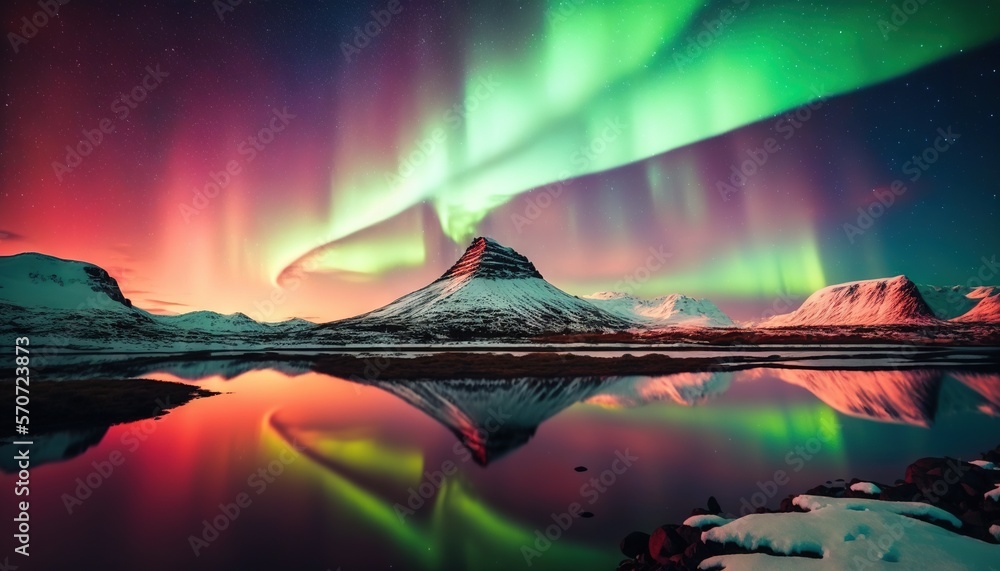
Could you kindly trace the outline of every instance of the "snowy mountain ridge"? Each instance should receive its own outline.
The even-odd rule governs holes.
[[[711,327],[735,327],[735,323],[712,302],[706,299],[698,299],[679,294],[672,294],[649,300],[618,292],[599,292],[583,297],[598,307],[641,326],[656,327],[681,325],[686,326]]]
[[[224,315],[206,310],[164,317],[132,306],[110,274],[96,265],[32,253],[0,257],[0,331],[19,334],[32,333],[49,346],[91,350],[187,350],[221,348],[312,347],[328,345],[381,345],[462,342],[523,342],[542,337],[570,334],[657,334],[675,328],[694,339],[730,333],[710,329],[738,327],[711,301],[673,294],[647,300],[621,293],[603,292],[580,298],[549,284],[526,257],[488,237],[475,238],[461,257],[435,281],[380,308],[355,317],[319,325],[298,318],[279,323],[260,323],[241,313]],[[796,310],[751,326],[764,333],[767,329],[805,327],[844,328],[844,335],[852,335],[850,328],[883,326],[954,327],[956,333],[941,333],[946,338],[978,339],[1000,323],[1000,287],[945,287],[917,285],[904,276],[831,285],[815,292]],[[901,330],[894,333],[902,341],[921,334]]]
[[[938,321],[917,287],[908,277],[900,275],[892,278],[865,280],[828,286],[817,291],[808,297],[798,309],[790,313],[775,316],[762,322],[759,326],[766,327],[889,325],[929,325]]]

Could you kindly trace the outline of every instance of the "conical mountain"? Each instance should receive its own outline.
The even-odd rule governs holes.
[[[480,237],[475,239],[458,261],[439,278],[427,286],[404,296],[383,307],[357,317],[330,324],[335,327],[346,327],[356,331],[387,334],[392,338],[417,342],[424,341],[478,339],[519,339],[548,334],[571,333],[592,333],[628,329],[631,323],[584,300],[562,291],[546,281],[528,259],[511,248],[503,246],[489,238]]]

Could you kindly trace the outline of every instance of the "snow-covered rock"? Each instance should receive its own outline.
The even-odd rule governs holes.
[[[998,484],[996,488],[985,493],[984,496],[986,499],[990,499],[994,501],[1000,502],[1000,484]]]
[[[702,541],[723,544],[734,544],[752,551],[767,548],[776,554],[755,553],[717,556],[706,559],[698,568],[706,570],[723,569],[727,571],[770,570],[826,570],[859,569],[877,570],[922,569],[977,570],[988,569],[1000,560],[1000,546],[961,535],[923,519],[958,527],[963,524],[953,515],[929,504],[914,502],[892,502],[864,499],[831,498],[803,495],[792,500],[807,513],[773,513],[748,515],[702,533]]]
[[[881,494],[881,488],[875,484],[868,482],[858,482],[850,485],[850,490],[876,496]]]
[[[684,521],[683,525],[700,529],[724,525],[735,520],[712,514],[692,515]]]
[[[1000,466],[998,466],[994,463],[989,461],[983,460],[973,460],[968,462],[968,463],[979,466],[979,467],[990,470],[1000,470]]]

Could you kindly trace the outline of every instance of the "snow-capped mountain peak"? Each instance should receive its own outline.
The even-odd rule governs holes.
[[[408,337],[424,340],[482,338],[521,338],[538,335],[564,333],[586,333],[628,329],[632,322],[605,311],[586,301],[561,290],[544,280],[527,258],[510,248],[501,245],[492,239],[479,237],[475,239],[458,261],[437,280],[378,309],[357,317],[333,323],[328,326],[375,333],[406,332]]]
[[[503,246],[491,238],[477,237],[455,264],[440,277],[438,281],[468,277],[474,277],[486,279],[509,279],[532,278],[542,279],[541,275],[530,261],[525,257],[511,248]]]

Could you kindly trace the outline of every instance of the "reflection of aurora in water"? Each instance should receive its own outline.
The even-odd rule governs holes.
[[[389,537],[425,569],[443,568],[440,553],[454,552],[459,544],[470,558],[456,567],[467,569],[490,568],[484,562],[510,559],[512,554],[520,555],[520,545],[535,545],[535,527],[505,515],[502,507],[488,504],[460,477],[444,476],[440,468],[423,464],[419,449],[401,450],[387,448],[375,442],[344,439],[329,433],[303,433],[281,426],[272,419],[264,438],[264,446],[274,455],[294,441],[305,447],[303,453],[311,462],[295,466],[304,476],[318,479],[333,497],[338,508],[348,510],[347,517],[382,537]],[[787,448],[793,443],[806,442],[820,432],[821,427],[835,425],[828,409],[810,406],[789,410],[767,408],[756,411],[724,411],[707,419],[684,415],[672,421],[697,424],[728,419],[723,425],[739,430],[748,428],[776,448]],[[608,559],[608,550],[595,548],[592,544],[563,540],[554,543],[543,553],[549,562],[585,568],[596,560]],[[416,490],[431,479],[426,473],[443,476],[441,487],[435,487],[432,497],[420,496]],[[399,488],[387,492],[384,486],[373,485],[384,479],[396,480]],[[411,493],[402,497],[399,490],[404,484]],[[836,454],[840,445],[838,435],[831,451]],[[398,461],[399,470],[384,470]],[[639,423],[654,423],[663,420],[650,418]],[[462,462],[459,454],[454,462]]]
[[[293,441],[303,445],[308,462],[301,474],[319,481],[350,520],[360,522],[381,537],[388,537],[424,568],[436,568],[445,563],[440,554],[464,552],[469,559],[449,564],[471,569],[490,567],[483,561],[507,561],[524,545],[534,545],[536,526],[509,514],[502,504],[490,503],[457,468],[483,450],[492,450],[499,458],[517,451],[488,445],[490,419],[499,416],[516,425],[501,429],[527,433],[525,438],[502,437],[501,446],[526,447],[539,425],[560,414],[583,414],[594,420],[610,418],[648,433],[706,431],[737,434],[760,450],[761,457],[784,457],[792,474],[808,462],[821,446],[824,457],[842,472],[849,469],[842,424],[835,411],[876,421],[928,427],[938,415],[993,413],[1000,379],[995,373],[946,373],[931,370],[825,371],[794,369],[759,369],[733,373],[688,373],[658,377],[596,378],[557,383],[538,380],[377,382],[378,387],[393,394],[448,427],[456,438],[452,456],[439,465],[429,465],[419,447],[392,445],[354,435],[351,429],[329,430],[310,425],[299,427],[282,423],[280,412],[265,423],[265,447],[276,450]],[[710,403],[737,383],[755,385],[769,379],[802,386],[831,406],[804,404],[780,406],[767,402],[719,405]],[[565,539],[554,543],[545,556],[563,564],[586,566],[609,554],[587,543]],[[579,401],[595,405],[569,412],[569,406]],[[672,406],[643,406],[669,402]]]
[[[496,381],[477,386],[468,380],[448,388],[442,381],[429,384],[408,398],[401,389],[392,392],[315,373],[293,374],[270,369],[246,372],[233,360],[233,377],[223,369],[193,380],[204,388],[228,393],[173,409],[157,423],[157,430],[70,518],[66,516],[60,494],[73,493],[76,481],[120,449],[129,424],[111,427],[104,439],[72,460],[53,460],[31,482],[41,496],[53,500],[32,505],[43,521],[37,540],[63,549],[38,552],[42,568],[66,569],[81,558],[103,567],[144,567],[154,570],[248,568],[334,569],[512,569],[525,567],[520,547],[575,501],[595,515],[579,519],[532,564],[532,569],[612,569],[621,557],[616,546],[625,531],[678,522],[713,494],[727,511],[739,511],[742,498],[760,491],[755,482],[770,480],[779,468],[788,473],[790,481],[768,504],[832,478],[895,479],[912,460],[926,456],[968,457],[996,444],[999,386],[996,372],[950,373],[940,380],[939,390],[916,390],[905,398],[896,398],[906,385],[931,389],[937,374],[889,371],[885,384],[864,379],[864,371],[826,375],[816,370],[784,379],[742,372],[723,376],[710,373],[605,379],[596,383],[598,391],[582,390],[577,405],[551,391],[498,391]],[[486,467],[475,462],[451,425],[488,426],[490,395],[518,408],[510,418],[533,434],[526,443],[493,458]],[[219,513],[220,505],[248,492],[253,501],[196,559],[185,540]],[[580,487],[612,466],[617,451],[639,459],[592,504]],[[935,411],[930,426],[872,421],[895,411],[903,421]],[[413,488],[423,502],[399,519],[396,504],[409,508]],[[263,490],[255,476],[265,466],[276,478]],[[450,461],[458,468],[444,478],[425,474],[443,470]],[[179,380],[166,372],[147,372],[152,379]],[[875,416],[856,405],[879,403]],[[303,451],[286,463],[290,446]]]

